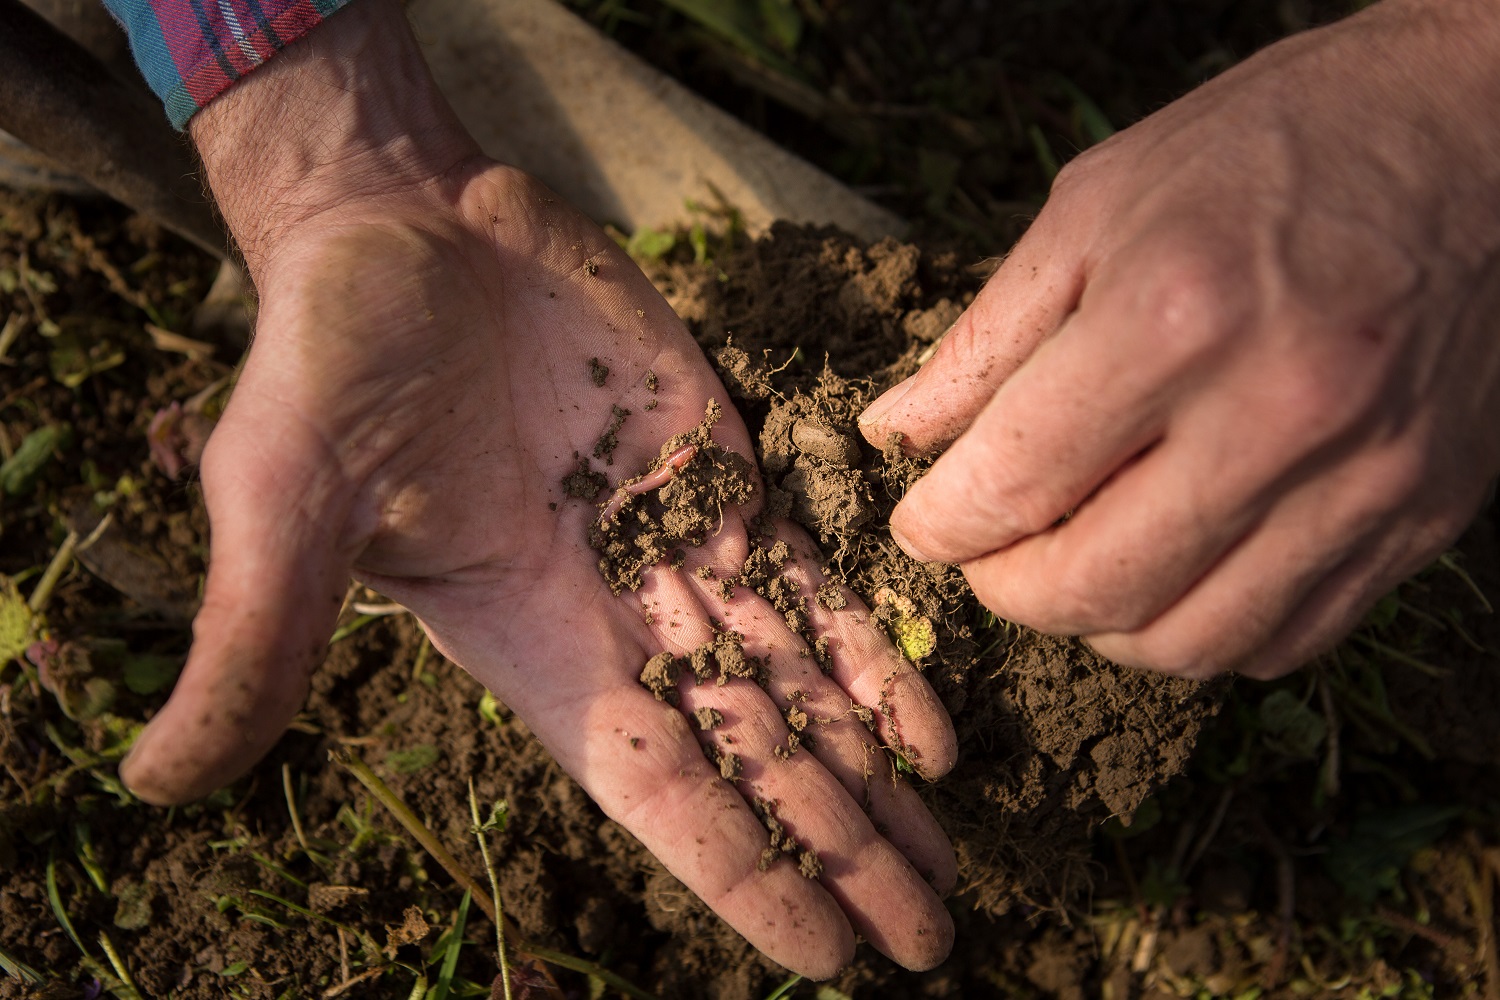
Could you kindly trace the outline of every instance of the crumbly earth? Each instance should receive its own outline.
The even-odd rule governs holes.
[[[874,606],[874,595],[888,587],[935,625],[938,647],[920,664],[955,718],[963,754],[955,773],[923,791],[960,853],[962,892],[984,911],[1001,915],[1017,905],[1063,908],[1089,886],[1089,832],[1112,815],[1128,818],[1148,794],[1185,767],[1201,726],[1215,711],[1225,688],[1119,669],[1072,641],[1048,638],[987,621],[955,567],[923,566],[904,556],[881,527],[895,503],[924,467],[893,448],[880,453],[862,442],[856,418],[879,390],[916,370],[918,356],[951,324],[978,284],[950,258],[924,258],[916,248],[888,240],[865,249],[832,232],[778,227],[766,242],[745,248],[722,265],[732,279],[723,283],[680,266],[656,275],[674,306],[699,335],[757,440],[769,508],[787,512],[821,542],[833,573]],[[761,549],[740,579],[776,602],[776,551]],[[822,331],[814,351],[800,331]],[[731,277],[742,268],[757,279],[738,283]]]
[[[46,671],[0,665],[0,954],[49,980],[32,986],[0,973],[0,998],[86,996],[109,970],[100,942],[105,934],[145,997],[409,996],[420,969],[433,978],[461,891],[327,753],[348,746],[370,764],[471,872],[482,873],[467,797],[509,806],[491,845],[505,908],[527,941],[597,962],[661,997],[763,998],[787,977],[718,920],[563,774],[521,721],[428,647],[408,615],[377,618],[334,643],[294,726],[252,775],[195,806],[160,811],[125,797],[112,777],[122,738],[154,712],[184,654],[206,554],[207,526],[195,484],[169,478],[150,460],[146,434],[153,412],[227,375],[232,356],[187,357],[153,348],[136,299],[145,296],[162,321],[182,330],[213,274],[205,263],[139,221],[93,207],[85,228],[69,205],[0,197],[0,312],[27,323],[0,372],[0,460],[40,428],[68,424],[70,437],[0,500],[0,569],[27,593],[67,532],[109,524],[61,581],[46,614],[55,648],[36,652]],[[1371,675],[1353,655],[1286,689],[1316,707],[1318,676],[1353,692],[1340,706],[1394,704],[1390,722],[1373,712],[1346,719],[1342,797],[1327,794],[1318,760],[1251,781],[1264,737],[1238,719],[1260,696],[1118,669],[1071,640],[1041,637],[990,619],[953,569],[912,564],[879,527],[921,464],[861,442],[854,418],[876,391],[908,373],[972,295],[978,279],[953,259],[889,241],[866,248],[836,233],[779,227],[768,240],[724,249],[709,266],[666,260],[653,275],[701,340],[758,441],[766,510],[795,517],[822,543],[832,573],[871,603],[887,588],[932,624],[936,647],[920,662],[956,721],[962,758],[953,775],[919,790],[954,841],[960,865],[955,956],[928,974],[903,973],[865,947],[833,986],[849,996],[1191,996],[1266,982],[1264,997],[1294,997],[1290,978],[1388,991],[1419,967],[1441,995],[1461,995],[1483,976],[1483,956],[1469,943],[1483,848],[1493,851],[1500,628],[1455,573],[1426,574],[1404,603],[1437,608],[1423,655],[1436,674],[1398,663]],[[701,449],[665,488],[628,501],[600,541],[606,572],[621,590],[717,525],[719,507],[744,502],[759,485],[744,461],[708,447],[706,424],[687,437]],[[1339,943],[1349,908],[1347,870],[1386,871],[1369,816],[1402,815],[1407,838],[1423,803],[1469,810],[1424,815],[1435,845],[1379,888],[1378,955]],[[661,681],[757,678],[759,666],[727,632],[686,658],[654,661]],[[1462,565],[1483,591],[1500,593],[1500,548],[1487,518],[1462,544]],[[489,926],[471,909],[458,974],[486,989],[495,972]],[[815,851],[786,837],[771,803],[757,803],[768,845],[815,879],[822,867]],[[777,550],[760,546],[731,584],[778,597]],[[1431,755],[1377,756],[1366,733]],[[98,370],[70,388],[60,376],[78,371],[80,347]],[[568,492],[604,502],[598,482],[577,479]],[[90,957],[62,929],[49,896],[55,896]],[[592,995],[584,977],[558,972],[572,995]],[[737,774],[738,757],[720,751],[720,773]],[[1339,874],[1340,845],[1363,845]]]

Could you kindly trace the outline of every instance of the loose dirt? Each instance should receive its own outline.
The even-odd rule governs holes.
[[[20,338],[0,386],[0,421],[9,454],[37,428],[68,423],[72,437],[3,508],[0,571],[14,577],[46,564],[69,523],[84,531],[108,513],[111,526],[61,585],[48,616],[58,647],[36,653],[48,666],[48,692],[7,670],[0,716],[0,948],[38,970],[77,968],[80,954],[53,912],[48,883],[101,970],[101,931],[124,957],[144,996],[405,996],[451,918],[460,891],[327,755],[331,746],[350,746],[373,766],[471,872],[482,873],[466,802],[471,779],[480,803],[507,802],[509,816],[492,841],[506,910],[529,941],[594,960],[663,997],[761,998],[786,976],[719,921],[561,772],[519,719],[428,648],[408,615],[376,618],[335,643],[293,728],[251,776],[200,804],[166,812],[125,799],[110,777],[122,734],[152,714],[184,652],[208,536],[195,485],[167,477],[151,459],[147,433],[153,414],[229,373],[224,358],[187,359],[155,349],[104,268],[77,250],[81,226],[67,205],[7,199],[0,234],[0,268],[53,273],[56,291],[8,294],[11,309],[37,325],[46,316],[87,318],[94,341],[123,345],[121,362],[69,389],[54,377],[55,342],[37,335]],[[889,241],[865,248],[838,233],[781,227],[761,242],[725,248],[708,265],[663,261],[652,275],[704,345],[758,442],[766,512],[796,518],[820,541],[832,572],[873,605],[952,711],[961,743],[958,768],[920,792],[953,840],[960,862],[955,957],[931,974],[905,974],[866,948],[835,985],[852,996],[1095,995],[1106,981],[1130,985],[1144,925],[1107,943],[1083,917],[1092,887],[1130,896],[1099,863],[1091,837],[1108,820],[1116,831],[1188,764],[1195,745],[1229,689],[1118,669],[1071,640],[1044,637],[992,620],[953,568],[912,563],[881,527],[921,464],[862,442],[855,417],[877,392],[905,376],[971,299],[980,279],[955,259]],[[721,509],[746,501],[759,485],[748,462],[712,444],[712,410],[697,429],[665,445],[649,476],[693,446],[660,489],[624,496],[590,538],[617,592],[716,527]],[[1260,897],[1242,862],[1210,852],[1191,884],[1192,899],[1223,904],[1201,924],[1155,916],[1161,958],[1182,979],[1266,961],[1237,913]],[[1496,759],[1496,677],[1477,652],[1441,683],[1415,669],[1395,675],[1408,725],[1453,732],[1440,755],[1469,778]],[[94,209],[90,230],[106,263],[159,305],[185,318],[213,275],[205,265],[136,221]],[[667,699],[684,670],[703,682],[759,674],[731,632],[687,656],[643,663],[642,681]],[[739,576],[722,583],[763,593],[800,632],[806,613],[779,593],[776,546],[754,548]],[[785,835],[771,802],[756,802],[772,855],[788,852],[809,879],[821,872],[816,854]],[[459,973],[487,985],[486,926],[472,915]],[[0,977],[0,996],[85,996],[89,978],[31,990]],[[1494,534],[1484,527],[1471,570],[1494,585]],[[586,461],[566,491],[603,502],[603,480],[585,477]],[[1449,978],[1462,974],[1439,947],[1410,936]],[[1225,810],[1226,823],[1255,831],[1248,800]],[[362,957],[379,953],[396,965],[362,980]],[[1493,624],[1470,623],[1481,648],[1497,641]],[[720,771],[732,779],[739,760],[720,750]],[[699,712],[695,724],[709,730],[722,720]]]

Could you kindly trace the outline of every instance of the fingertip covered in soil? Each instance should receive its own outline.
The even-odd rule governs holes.
[[[13,311],[36,323],[31,297],[62,318],[69,308],[95,316],[102,341],[130,346],[117,367],[103,351],[79,391],[58,381],[59,341],[29,334],[15,343],[1,411],[7,451],[0,572],[29,588],[67,533],[113,517],[82,567],[64,575],[46,615],[54,646],[35,650],[48,667],[6,665],[0,717],[0,952],[85,994],[108,968],[96,945],[106,933],[144,996],[342,996],[409,997],[418,973],[437,978],[434,943],[452,927],[462,893],[345,773],[325,763],[330,746],[355,746],[470,872],[483,873],[467,808],[468,780],[502,818],[490,834],[504,906],[528,941],[594,960],[661,997],[763,998],[787,977],[718,919],[562,773],[521,721],[428,647],[409,615],[347,616],[296,725],[249,780],[172,813],[145,807],[120,790],[112,767],[134,729],[160,705],[181,662],[208,535],[197,493],[153,465],[146,436],[153,412],[224,377],[227,365],[166,355],[138,339],[137,320],[69,237],[66,210],[9,206],[0,233],[0,271],[47,270],[72,282],[66,294],[38,281],[7,295]],[[1247,911],[1255,898],[1274,915],[1276,875],[1237,855],[1209,856],[1178,886],[1160,869],[1137,868],[1133,888],[1202,906],[1201,927],[1165,906],[1152,911],[1159,955],[1147,955],[1142,912],[1117,872],[1104,876],[1125,905],[1070,925],[1042,914],[1075,911],[1102,868],[1089,836],[1107,820],[1140,812],[1129,834],[1150,826],[1150,796],[1181,771],[1225,689],[1120,670],[1073,641],[1043,638],[995,621],[974,603],[958,571],[910,562],[880,527],[922,463],[863,443],[856,418],[875,393],[910,373],[978,283],[955,259],[890,242],[867,246],[829,231],[780,226],[766,240],[731,247],[708,267],[668,257],[653,274],[721,371],[758,447],[763,493],[749,463],[712,442],[713,414],[665,446],[646,475],[671,472],[596,525],[602,569],[620,593],[715,529],[737,504],[762,503],[760,530],[789,515],[820,542],[832,576],[795,590],[784,580],[790,552],[765,530],[740,567],[693,577],[769,600],[793,631],[857,594],[928,679],[955,719],[961,761],[942,782],[917,786],[958,852],[957,953],[933,973],[906,973],[864,947],[832,985],[849,996],[985,995],[997,990],[1091,996],[1108,976],[1148,960],[1164,982],[1197,989],[1208,973],[1263,953],[1282,925]],[[1493,786],[1495,671],[1472,669],[1449,681],[1409,669],[1389,684],[1407,733],[1444,733],[1434,752],[1460,761],[1476,795]],[[166,244],[107,213],[99,241],[116,272],[176,309],[208,282]],[[764,666],[728,627],[684,656],[653,657],[642,680],[666,701],[687,684],[758,683]],[[1444,851],[1425,868],[1432,918],[1451,930],[1470,918],[1458,851]],[[1224,827],[1253,831],[1262,799],[1249,798],[1231,753],[1190,831],[1197,838],[1226,792]],[[788,835],[772,801],[757,806],[772,862],[818,880],[824,859]],[[491,930],[471,911],[457,976],[483,992],[495,973]],[[564,487],[568,502],[609,504],[603,461],[584,454]],[[1296,905],[1336,916],[1338,889],[1299,854]],[[23,477],[10,460],[32,433],[71,427]],[[1419,954],[1443,986],[1463,987],[1449,952],[1435,946]],[[791,735],[817,731],[803,702],[788,696],[782,716]],[[1494,622],[1475,613],[1459,622],[1482,648],[1500,641]],[[683,722],[705,738],[724,733],[724,712],[699,710]],[[722,741],[716,748],[719,775],[734,782],[746,763]],[[55,914],[53,895],[95,961],[88,969]],[[851,716],[876,731],[879,705],[851,705]],[[0,975],[0,996],[35,995],[34,987]],[[814,634],[808,654],[826,664],[833,652]],[[1419,924],[1393,950],[1424,947]],[[1493,554],[1473,568],[1494,584]],[[78,505],[95,519],[53,520]]]

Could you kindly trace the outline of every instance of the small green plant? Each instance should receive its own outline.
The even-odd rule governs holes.
[[[919,663],[936,650],[937,641],[935,628],[929,618],[920,614],[914,602],[908,597],[898,594],[890,588],[883,588],[875,594],[876,605],[874,616],[886,629],[895,644],[905,658],[914,664]]]

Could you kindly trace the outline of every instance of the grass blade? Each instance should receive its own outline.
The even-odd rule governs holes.
[[[78,532],[70,530],[64,541],[59,548],[33,591],[27,605],[33,614],[41,614],[45,609],[58,582],[70,566],[79,540]]]
[[[481,888],[426,826],[359,756],[348,748],[340,746],[330,750],[330,758],[353,774],[459,885],[463,887],[492,921],[504,921],[503,915],[496,912]],[[533,959],[598,978],[625,995],[643,1000],[657,1000],[652,995],[594,962],[547,949],[522,940],[514,926],[507,926],[506,933],[516,943],[517,960]],[[551,978],[544,967],[539,971]]]
[[[128,968],[120,957],[107,933],[102,930],[99,935],[99,942],[110,964],[120,981],[120,987],[116,995],[123,995],[124,1000],[144,1000],[129,973]]]
[[[654,995],[634,985],[627,980],[594,962],[558,952],[527,942],[524,946],[526,954],[556,966],[597,978],[624,995],[640,1000],[658,1000]]]
[[[799,974],[793,974],[766,997],[766,1000],[780,1000],[788,995],[804,978]]]
[[[449,939],[446,953],[439,973],[432,1000],[448,1000],[459,956],[464,943],[463,938],[472,893],[466,890],[458,909],[452,934]]]
[[[496,933],[497,956],[502,982],[504,1000],[512,1000],[512,986],[505,945],[505,923],[495,870],[489,853],[485,827],[480,817],[473,780],[469,778],[468,787],[470,811],[484,864],[490,884],[494,910],[499,919],[494,921]]]
[[[331,646],[336,644],[380,617],[379,615],[360,614],[345,625],[337,629],[327,644]]]
[[[330,751],[330,757],[350,772],[397,820],[401,825],[448,873],[455,881],[477,900],[480,906],[492,920],[497,918],[483,889],[462,867],[447,849],[426,826],[362,759],[346,747],[336,747]]]
[[[796,79],[800,77],[793,65],[773,51],[764,39],[756,20],[756,13],[747,3],[722,0],[663,0],[666,5],[741,51],[765,67]]]
[[[44,976],[38,971],[0,948],[0,968],[10,977],[28,985],[39,985],[44,982]]]
[[[49,902],[56,918],[68,936],[86,958],[92,957],[75,930],[60,897],[56,875],[55,857],[49,856],[46,872],[46,888]]]

